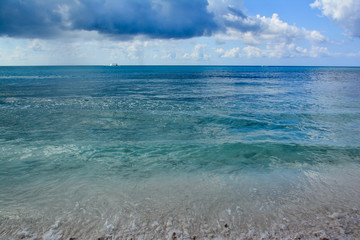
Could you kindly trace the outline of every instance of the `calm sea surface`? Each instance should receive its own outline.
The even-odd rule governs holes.
[[[146,66],[116,67],[97,66],[65,67],[0,67],[0,239],[60,239],[135,238],[152,239],[172,238],[189,239],[195,235],[199,239],[215,237],[229,239],[266,236],[293,236],[298,233],[304,236],[326,236],[353,239],[360,235],[359,227],[360,189],[360,68],[304,67],[254,67]],[[344,219],[356,221],[342,232],[337,229]]]

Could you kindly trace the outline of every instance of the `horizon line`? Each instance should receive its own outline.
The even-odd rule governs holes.
[[[141,67],[336,67],[343,67],[356,68],[360,67],[360,65],[261,65],[263,64],[255,65],[237,65],[213,64],[209,65],[205,64],[204,65],[198,64],[127,64],[111,66],[110,64],[74,64],[70,65],[64,64],[50,64],[48,65],[0,65],[0,67],[114,67]]]

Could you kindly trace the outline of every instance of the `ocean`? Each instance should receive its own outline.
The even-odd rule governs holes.
[[[40,66],[36,67],[0,67],[0,239],[250,239],[360,239],[360,67],[291,67],[235,66]]]

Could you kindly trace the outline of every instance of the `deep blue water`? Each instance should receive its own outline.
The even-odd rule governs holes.
[[[126,186],[146,186],[147,194],[152,196],[158,183],[176,181],[162,188],[172,192],[178,185],[191,185],[198,180],[189,180],[190,176],[201,176],[201,184],[228,185],[231,191],[249,186],[256,182],[266,193],[269,189],[298,188],[297,194],[304,194],[311,189],[326,188],[331,192],[337,189],[350,190],[344,185],[333,185],[323,179],[330,177],[345,173],[354,184],[348,184],[356,187],[358,178],[352,179],[360,168],[360,68],[320,67],[222,67],[200,66],[130,66],[118,67],[96,66],[60,66],[56,67],[0,67],[0,211],[1,218],[5,219],[0,227],[5,230],[10,225],[19,230],[26,219],[37,219],[33,212],[43,210],[43,215],[55,211],[54,222],[61,215],[62,221],[71,224],[74,219],[69,219],[60,214],[65,211],[76,212],[74,205],[79,202],[95,210],[100,202],[92,201],[93,207],[84,203],[96,195],[115,194],[114,199],[119,199],[118,193],[139,201],[140,206],[144,196]],[[176,211],[176,202],[162,198],[169,211]],[[211,194],[220,197],[221,192],[204,191],[204,196]],[[42,222],[44,231],[30,230],[42,235],[49,226]],[[15,234],[13,230],[3,231],[3,236]],[[193,192],[189,190],[188,197],[194,200]],[[316,179],[309,172],[318,174]],[[16,214],[18,221],[11,220]],[[109,204],[105,211],[114,206]]]

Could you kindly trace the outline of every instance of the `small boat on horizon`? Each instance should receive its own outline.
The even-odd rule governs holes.
[[[111,63],[110,66],[118,66],[118,64],[116,63]]]

